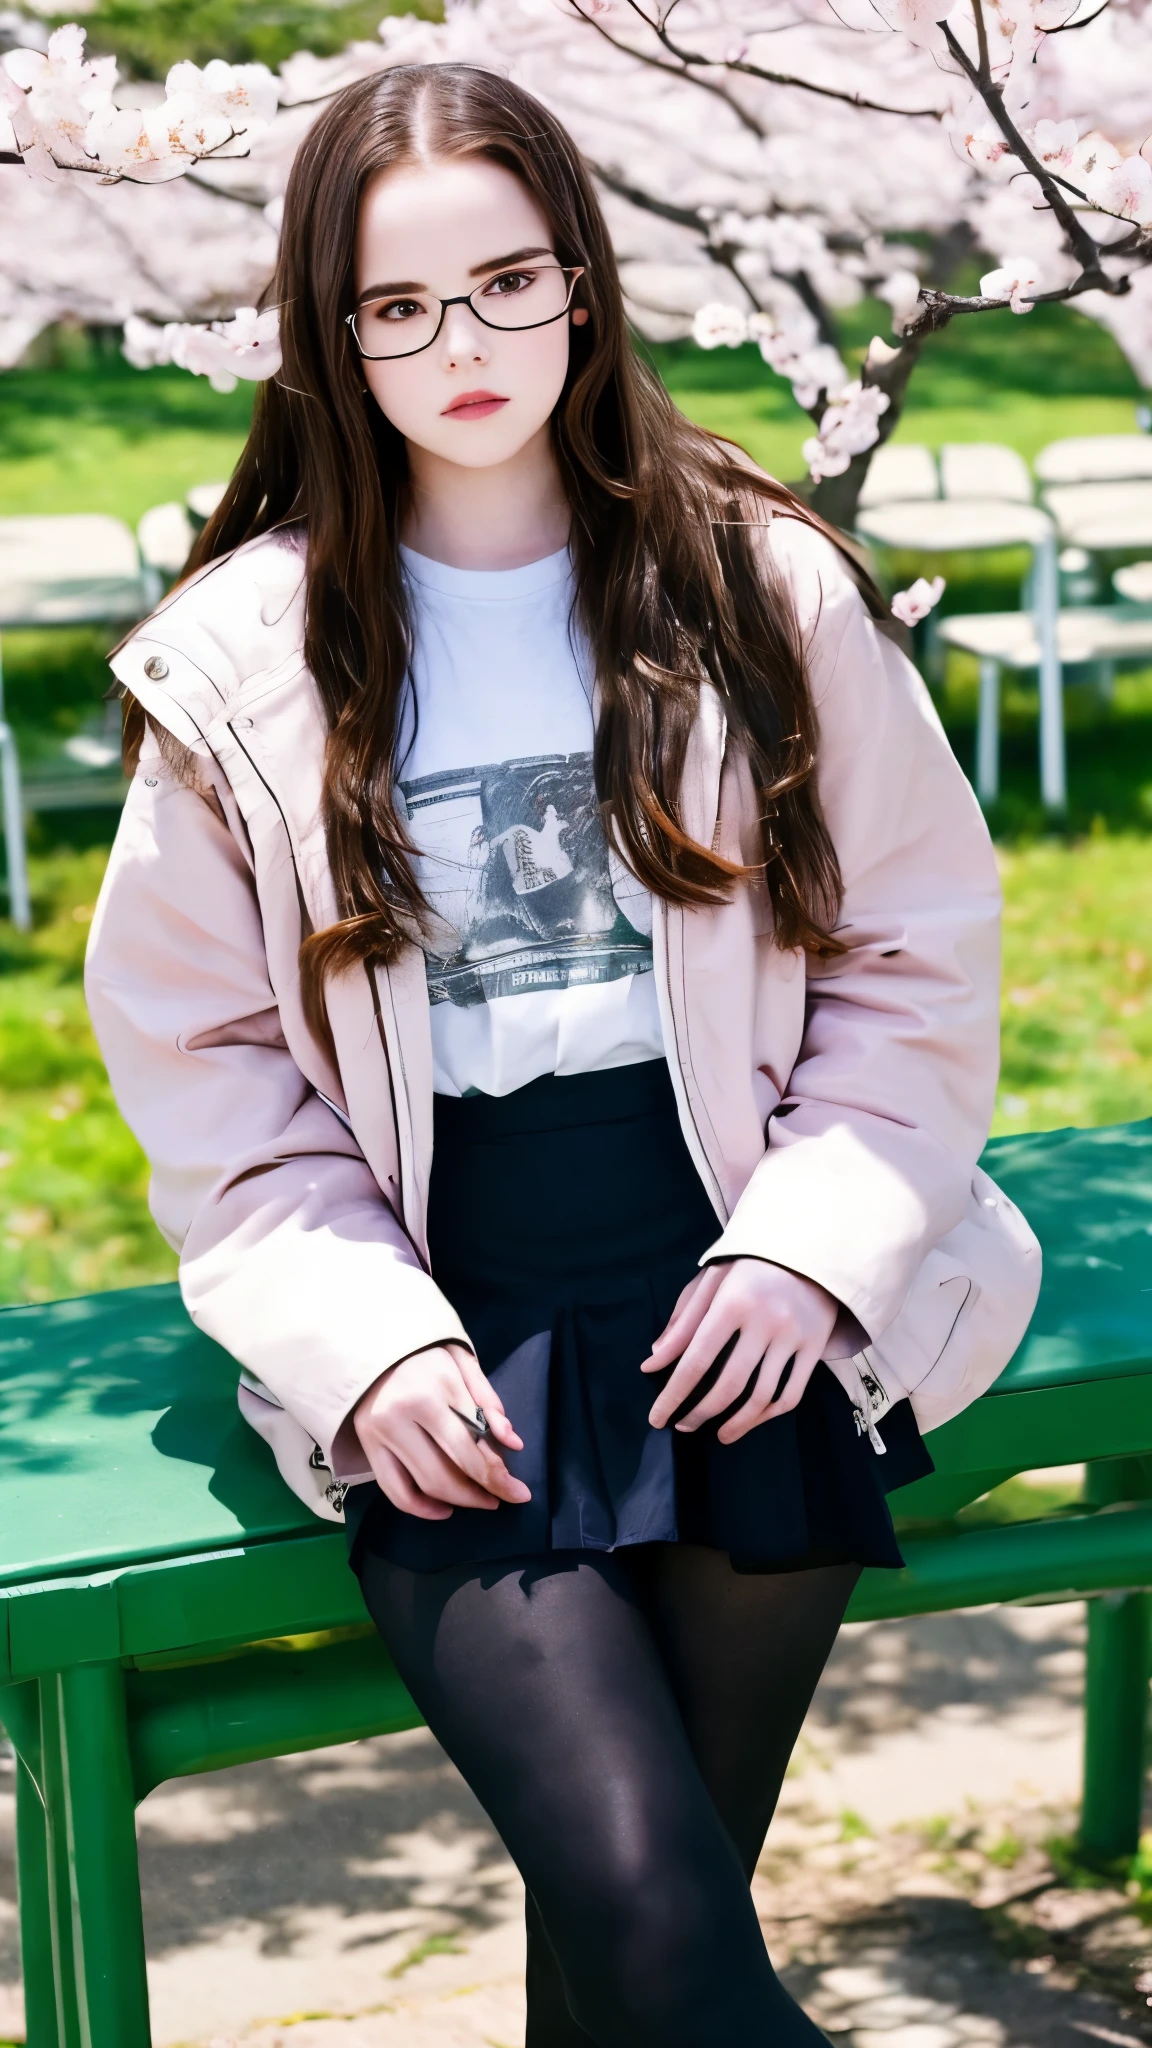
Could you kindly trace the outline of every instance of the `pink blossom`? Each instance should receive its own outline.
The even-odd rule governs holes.
[[[889,396],[874,386],[863,386],[859,380],[853,380],[828,405],[821,419],[817,435],[804,442],[802,452],[814,482],[845,473],[854,455],[863,453],[879,439],[879,418],[890,406]]]
[[[938,575],[929,581],[921,577],[916,579],[910,587],[895,594],[891,601],[890,608],[893,614],[901,623],[910,628],[926,617],[939,601],[946,586],[945,578]]]
[[[44,157],[59,165],[85,163],[85,134],[94,112],[109,106],[117,72],[115,58],[85,59],[83,52],[85,32],[74,22],[53,31],[46,52],[28,49],[12,49],[2,60],[6,76],[5,103],[17,143],[30,167],[45,170]],[[12,95],[11,86],[18,88],[18,96]]]
[[[947,7],[941,8],[938,0],[892,0],[884,11],[890,26],[904,34],[913,45],[942,54],[946,47],[940,25],[941,13],[947,11]]]
[[[1085,194],[1098,207],[1144,227],[1152,226],[1152,168],[1142,154],[1134,154],[1111,166],[1094,169],[1084,181]]]
[[[250,137],[271,121],[279,96],[276,82],[265,65],[231,65],[216,59],[202,69],[189,61],[176,64],[168,71],[165,100],[158,106],[145,109],[102,109],[91,121],[85,140],[87,151],[112,171],[155,180],[181,174],[189,162],[210,155],[247,153]]]
[[[122,353],[132,366],[142,370],[170,363],[173,358],[173,338],[181,331],[179,323],[156,324],[140,316],[130,315],[124,324]]]
[[[234,66],[215,59],[202,69],[190,63],[178,64],[169,73],[167,96],[160,106],[118,108],[111,97],[117,74],[115,58],[85,59],[83,29],[71,22],[52,33],[46,52],[17,48],[3,59],[3,100],[16,144],[29,168],[51,177],[58,168],[90,168],[93,159],[113,176],[129,176],[138,182],[158,182],[178,175],[200,156],[247,149],[243,139],[271,120],[278,100],[277,84],[265,65]]]
[[[837,350],[829,344],[820,344],[801,353],[791,361],[786,372],[792,383],[796,402],[807,411],[815,405],[822,390],[830,395],[841,393],[848,384],[848,372]]]
[[[1040,268],[1033,259],[1022,256],[1008,256],[1003,259],[1000,266],[980,278],[980,291],[982,296],[993,299],[1006,299],[1015,314],[1024,314],[1031,311],[1035,295],[1040,286]]]
[[[182,175],[197,152],[182,148],[169,122],[168,102],[150,109],[109,107],[99,110],[90,120],[84,137],[86,152],[112,174],[130,176],[143,182],[160,182]],[[223,141],[232,133],[225,122],[217,139]]]
[[[193,118],[225,117],[234,129],[245,132],[267,125],[275,115],[279,96],[277,82],[267,67],[260,63],[233,65],[219,59],[214,59],[202,68],[189,61],[177,63],[168,72],[165,89],[168,100],[188,109]]]
[[[1078,138],[1078,130],[1076,120],[1056,121],[1042,119],[1037,122],[1028,139],[1037,158],[1049,169],[1067,171],[1071,169]]]
[[[736,347],[748,340],[748,318],[740,308],[720,301],[709,301],[698,309],[693,319],[692,334],[697,345],[708,350],[721,346]]]
[[[1075,179],[1084,182],[1091,176],[1105,171],[1119,165],[1122,159],[1120,150],[1108,139],[1095,132],[1083,136],[1072,150],[1069,168]]]
[[[238,309],[232,321],[174,326],[171,342],[171,361],[194,374],[207,376],[214,389],[225,392],[235,389],[237,381],[262,381],[277,374],[282,364],[276,308],[259,312],[252,306]]]
[[[996,125],[986,116],[964,132],[964,146],[971,161],[980,169],[986,172],[1008,167],[1012,161],[1008,143]],[[983,101],[976,101],[975,106],[980,113],[984,114]]]

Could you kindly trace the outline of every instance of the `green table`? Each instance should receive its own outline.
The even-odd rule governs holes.
[[[134,1803],[168,1777],[413,1725],[420,1718],[367,1621],[339,1531],[317,1523],[280,1482],[266,1449],[238,1418],[233,1362],[190,1326],[173,1286],[0,1312],[0,1378],[7,1422],[0,1445],[0,1715],[18,1751],[18,1857],[29,2048],[144,2048],[150,2042],[134,1824]],[[994,1391],[930,1438],[937,1473],[893,1498],[909,1524],[904,1573],[864,1573],[849,1618],[897,1616],[1009,1599],[1112,1593],[1091,1605],[1083,1842],[1100,1855],[1134,1849],[1142,1784],[1152,1532],[1152,1121],[1095,1131],[1050,1133],[994,1142],[985,1161],[1036,1226],[1046,1251],[1044,1291],[1026,1339]],[[1021,1469],[1087,1460],[1091,1470],[1082,1510],[1003,1528],[956,1530],[948,1521],[961,1506]]]

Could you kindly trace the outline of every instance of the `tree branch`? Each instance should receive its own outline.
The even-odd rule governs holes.
[[[627,4],[681,69],[673,73],[668,66],[656,66],[696,86],[705,87],[711,82],[702,80],[696,74],[698,69],[726,71],[765,82],[794,88],[861,109],[917,119],[921,118],[942,119],[941,110],[936,108],[901,108],[873,101],[859,94],[819,84],[795,75],[772,71],[747,60],[731,58],[715,58],[683,48],[672,40],[665,21],[649,16],[636,0],[627,0]],[[573,10],[579,18],[595,28],[620,54],[635,58],[641,55],[630,44],[619,41],[600,23],[591,22],[580,0],[569,0]]]
[[[224,199],[262,213],[269,201],[220,187],[198,175],[193,168],[183,174],[185,182],[193,185],[219,198]]]
[[[763,125],[737,100],[734,94],[716,81],[697,78],[688,73],[682,65],[664,63],[650,53],[629,48],[627,52],[636,62],[672,78],[687,82],[712,95],[728,106],[740,124],[760,140],[765,140],[767,132]],[[610,35],[601,22],[587,13],[579,0],[570,0],[570,5],[582,21],[618,52],[624,48]]]
[[[989,311],[1004,311],[1010,304],[1010,300],[977,295],[963,296],[923,286],[920,295],[920,303],[923,309],[904,330],[905,338],[920,336],[939,331],[955,317]],[[1101,289],[1098,282],[1088,271],[1064,287],[1037,294],[1026,301],[1028,306],[1069,302],[1089,290]],[[1111,296],[1125,296],[1130,289],[1130,279],[1126,276],[1119,279],[1108,278],[1107,288]],[[1152,244],[1145,252],[1139,251],[1152,261]]]
[[[1093,13],[1076,20],[1071,19],[1052,28],[1044,30],[1047,36],[1078,30],[1088,25],[1107,9],[1112,0],[1102,0],[1100,4]]]
[[[662,200],[631,184],[617,173],[590,159],[590,165],[596,178],[609,190],[628,201],[639,209],[696,231],[707,242],[710,223],[697,209]]]
[[[1091,281],[1078,286],[1082,290],[1093,288],[1115,293],[1118,285],[1101,267],[1101,248],[1083,225],[1055,179],[1035,155],[1008,114],[1001,87],[990,76],[986,39],[982,44],[982,57],[974,64],[945,19],[938,23],[949,51],[979,95],[1018,162],[1037,180],[1046,202],[1063,229],[1068,246]],[[983,34],[982,0],[972,0],[979,42]]]
[[[659,199],[594,161],[591,166],[595,176],[605,187],[641,210],[688,228],[696,233],[714,261],[732,274],[756,311],[763,310],[762,303],[739,267],[737,260],[742,251],[737,243],[713,240],[711,221],[698,210]],[[791,287],[817,323],[821,341],[839,349],[839,339],[829,312],[807,273],[802,269],[795,272],[771,271],[773,275]]]

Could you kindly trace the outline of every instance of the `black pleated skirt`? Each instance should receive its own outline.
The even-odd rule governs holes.
[[[717,1441],[719,1419],[688,1435],[652,1428],[646,1419],[662,1379],[638,1370],[719,1225],[684,1142],[668,1067],[661,1060],[584,1075],[542,1078],[507,1096],[436,1097],[428,1235],[433,1276],[454,1305],[525,1446],[507,1464],[531,1488],[531,1502],[490,1511],[456,1508],[448,1521],[426,1522],[396,1509],[374,1484],[351,1488],[344,1506],[354,1569],[367,1551],[419,1572],[522,1555],[680,1541],[722,1549],[740,1571],[780,1571],[836,1562],[902,1566],[885,1494],[933,1470],[908,1402],[895,1405],[880,1424],[885,1456],[858,1432],[852,1404],[829,1368],[819,1364],[796,1410],[763,1423],[731,1446]]]

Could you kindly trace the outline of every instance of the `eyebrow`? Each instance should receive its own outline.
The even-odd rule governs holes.
[[[554,250],[545,246],[520,248],[498,258],[488,260],[470,268],[468,276],[478,277],[507,267],[515,263],[555,254]],[[410,279],[374,284],[362,291],[357,300],[358,306],[372,299],[419,291],[427,291],[431,288],[424,282]]]

